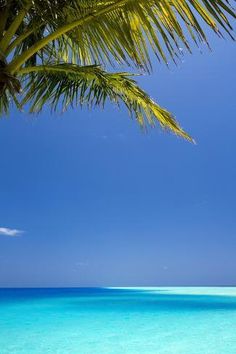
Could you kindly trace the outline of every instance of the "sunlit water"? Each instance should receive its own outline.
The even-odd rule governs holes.
[[[140,353],[147,354],[236,354],[236,288],[127,288],[99,289],[0,289],[0,354],[136,354]]]

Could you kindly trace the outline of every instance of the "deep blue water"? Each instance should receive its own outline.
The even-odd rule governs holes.
[[[96,354],[136,354],[140,353],[149,354],[236,354],[236,288],[88,288],[60,289],[0,289],[0,354]]]

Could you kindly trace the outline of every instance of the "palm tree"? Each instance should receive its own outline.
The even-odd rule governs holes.
[[[152,67],[149,54],[152,49],[159,61],[163,61],[167,64],[170,59],[177,62],[183,47],[191,53],[191,42],[200,46],[201,42],[209,44],[202,26],[208,25],[218,36],[223,36],[224,32],[231,36],[232,28],[229,22],[229,17],[236,17],[230,2],[226,0],[35,0],[0,0],[0,116],[7,114],[11,105],[14,104],[20,109],[25,105],[29,106],[30,112],[39,112],[47,102],[54,111],[59,108],[64,111],[70,106],[85,105],[92,107],[96,105],[104,106],[108,98],[117,105],[122,101],[141,126],[152,125],[158,120],[160,125],[187,139],[192,139],[178,124],[172,115],[153,101],[137,84],[132,73],[116,72],[118,66],[127,65],[131,70],[135,67],[140,72],[151,72]]]

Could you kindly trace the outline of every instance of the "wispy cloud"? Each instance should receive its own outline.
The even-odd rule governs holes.
[[[88,261],[79,261],[75,263],[75,266],[78,267],[87,267],[89,265]]]
[[[3,227],[0,227],[0,235],[8,236],[11,237],[15,237],[20,235],[25,231],[20,230],[7,228]]]

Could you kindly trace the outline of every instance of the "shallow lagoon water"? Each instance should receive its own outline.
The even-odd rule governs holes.
[[[146,354],[236,354],[236,288],[182,288],[82,288],[60,289],[0,289],[0,354]]]

